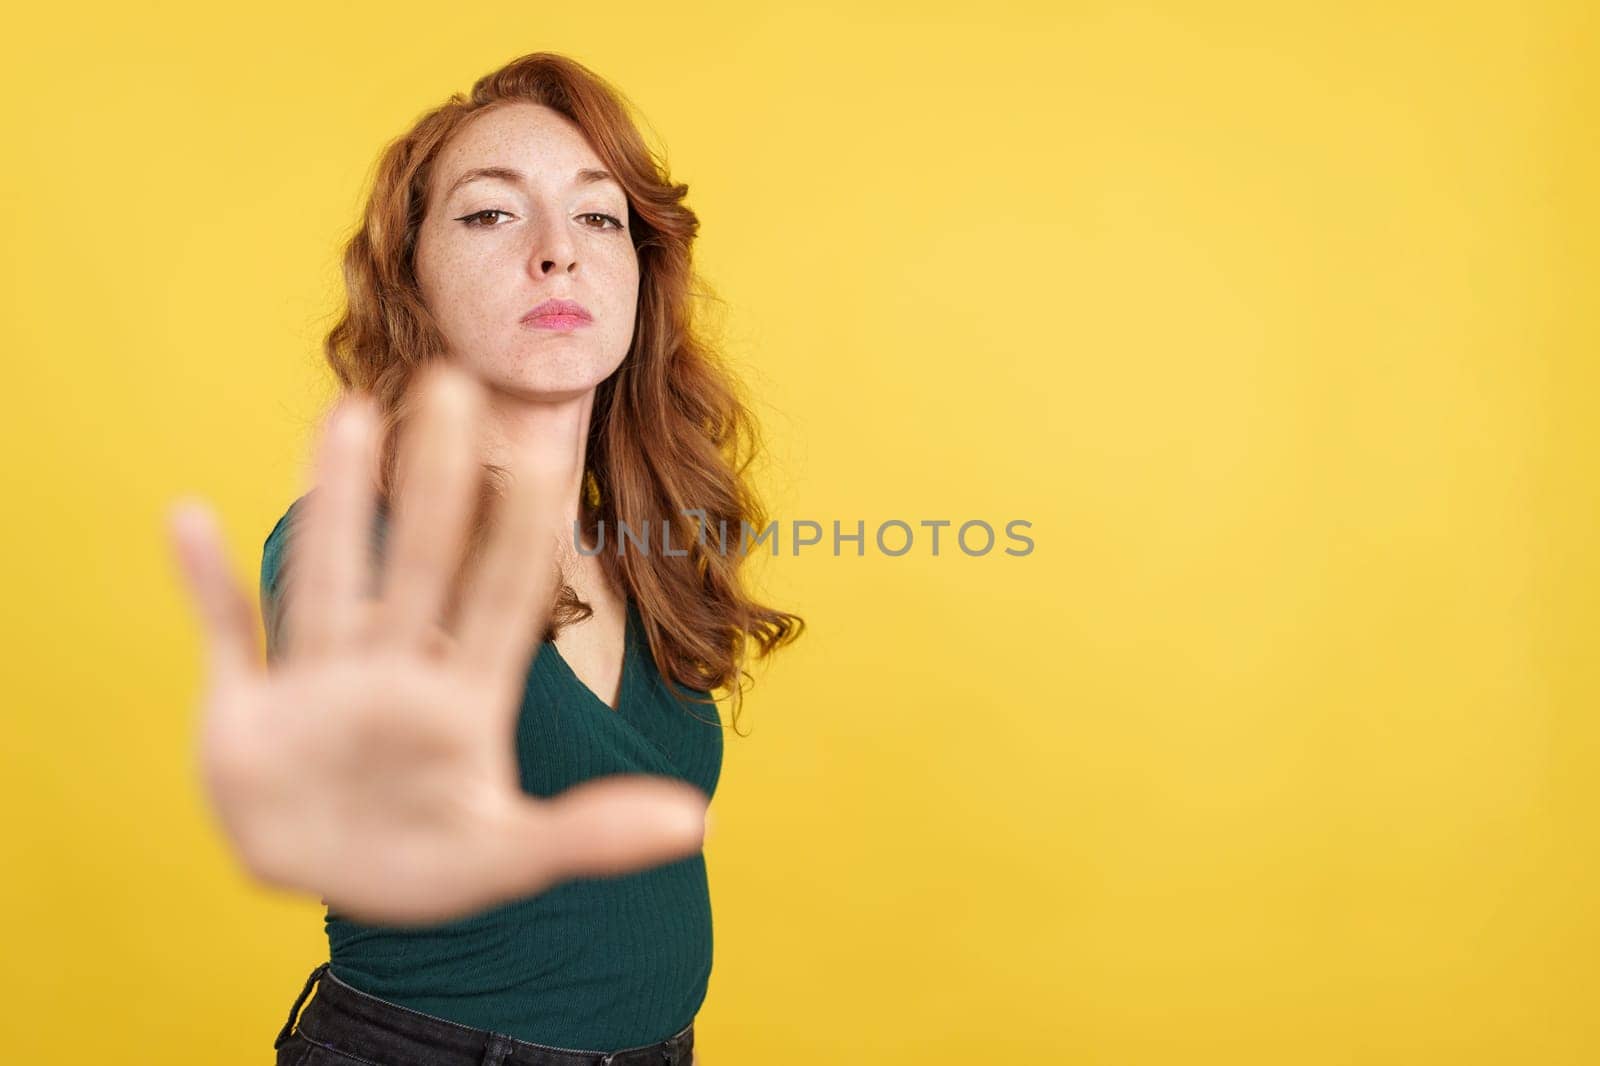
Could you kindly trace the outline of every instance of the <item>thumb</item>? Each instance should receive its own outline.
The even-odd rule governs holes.
[[[702,848],[706,832],[708,799],[703,791],[688,782],[660,775],[618,774],[584,781],[547,800],[529,800],[521,806],[511,833],[510,867],[520,882],[550,885],[575,878],[617,876],[649,869],[693,855]]]

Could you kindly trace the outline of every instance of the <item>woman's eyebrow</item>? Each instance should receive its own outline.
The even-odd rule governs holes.
[[[487,166],[467,170],[453,182],[445,194],[447,197],[462,186],[474,180],[491,179],[503,180],[515,184],[525,183],[526,175],[518,169],[501,166]],[[574,176],[574,184],[589,184],[606,181],[621,185],[608,170],[595,168],[580,168]]]

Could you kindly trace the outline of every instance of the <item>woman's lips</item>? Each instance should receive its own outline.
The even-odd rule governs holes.
[[[532,328],[558,330],[571,330],[590,323],[592,318],[587,309],[575,301],[562,299],[552,299],[542,303],[523,316],[521,323]]]
[[[549,314],[527,317],[522,320],[524,324],[534,328],[558,330],[569,330],[589,324],[589,318],[570,314]]]

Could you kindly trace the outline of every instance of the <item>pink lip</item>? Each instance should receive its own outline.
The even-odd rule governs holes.
[[[525,325],[543,329],[569,330],[592,322],[592,317],[583,306],[575,301],[563,299],[553,299],[545,301],[528,312],[520,321]]]

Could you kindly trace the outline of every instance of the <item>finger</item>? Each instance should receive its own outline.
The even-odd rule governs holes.
[[[380,426],[376,406],[369,396],[358,393],[347,395],[329,416],[319,443],[315,487],[305,499],[304,514],[288,544],[285,566],[295,572],[296,592],[284,602],[287,654],[290,659],[331,655],[355,643],[361,633],[370,576],[370,542],[376,495],[374,476]]]
[[[620,774],[584,781],[547,800],[530,799],[521,806],[511,836],[507,867],[522,885],[553,885],[572,878],[614,876],[647,869],[694,854],[703,847],[708,801],[703,791],[686,781],[654,775]]]
[[[178,502],[167,513],[168,540],[178,562],[204,634],[209,674],[213,685],[233,683],[263,671],[258,658],[255,612],[250,600],[235,581],[229,569],[214,516],[206,504],[189,498]]]
[[[521,446],[511,456],[505,495],[493,505],[494,515],[484,551],[467,576],[458,613],[459,646],[465,667],[493,678],[516,679],[519,687],[551,614],[559,575],[555,566],[557,516],[561,513],[563,477],[560,465],[534,446]]]
[[[391,512],[394,524],[386,541],[379,639],[410,647],[432,644],[450,585],[457,573],[482,471],[475,456],[482,395],[478,384],[468,373],[442,361],[423,370],[416,384],[417,415],[408,423],[399,461],[398,482]]]

